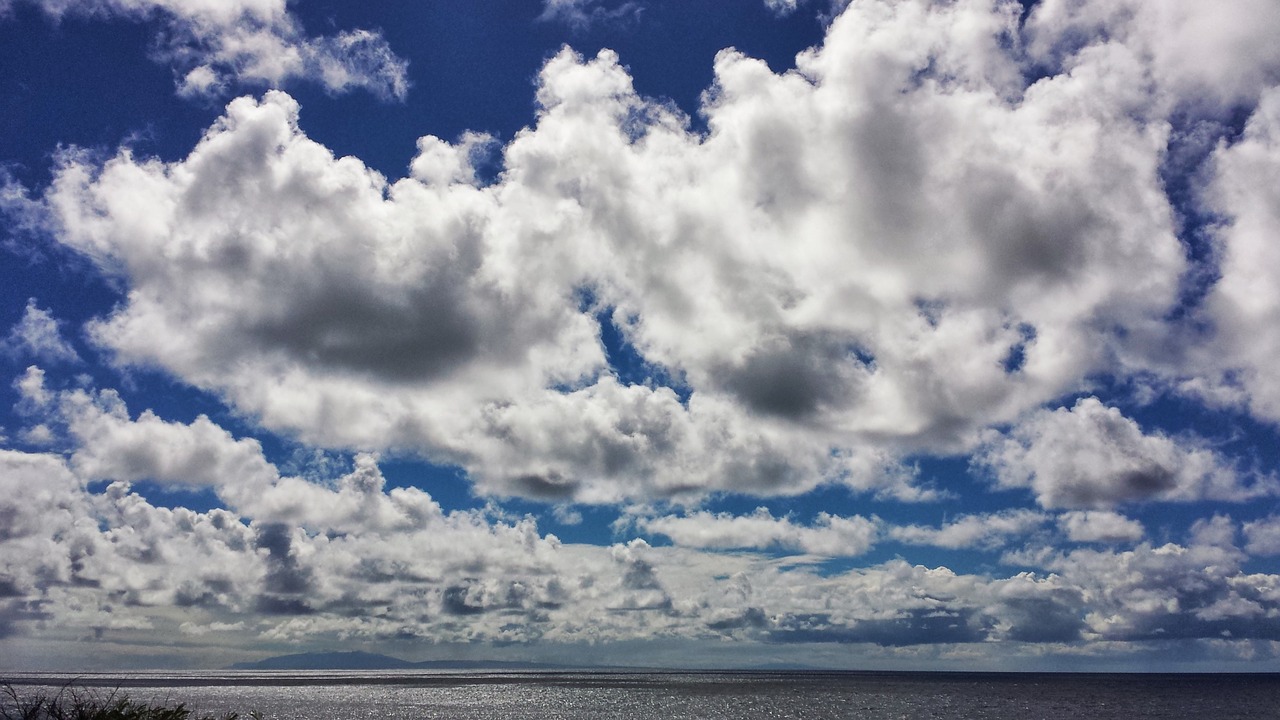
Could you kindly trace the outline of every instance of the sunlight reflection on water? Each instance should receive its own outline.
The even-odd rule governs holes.
[[[136,700],[171,704],[181,702],[208,714],[257,711],[270,720],[401,720],[519,718],[554,720],[576,718],[686,720],[781,718],[979,718],[997,720],[1012,718],[1211,718],[1219,719],[1268,717],[1280,692],[1280,675],[1179,676],[928,674],[876,673],[343,673],[226,673],[86,675],[76,681],[108,692],[114,687]],[[18,683],[20,693],[42,687],[53,690],[72,678],[16,673],[5,679]]]

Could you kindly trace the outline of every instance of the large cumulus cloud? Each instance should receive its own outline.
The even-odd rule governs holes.
[[[797,493],[829,480],[897,497],[927,497],[897,460],[912,453],[971,451],[989,424],[1005,423],[1084,385],[1089,375],[1141,359],[1177,302],[1188,264],[1160,175],[1169,130],[1141,43],[1103,42],[1058,48],[1055,71],[1028,85],[1017,3],[976,0],[943,4],[904,0],[853,3],[831,24],[823,45],[799,56],[795,70],[780,74],[734,50],[720,53],[702,109],[708,130],[695,134],[680,111],[637,95],[619,59],[607,50],[588,60],[566,49],[548,62],[539,77],[537,120],[503,149],[503,171],[492,185],[477,186],[471,160],[485,138],[422,139],[410,176],[391,183],[353,158],[337,158],[298,129],[296,103],[283,94],[234,101],[187,158],[167,164],[122,153],[103,163],[69,151],[44,199],[53,232],[124,280],[131,292],[119,311],[91,326],[92,337],[125,364],[154,365],[220,394],[268,428],[331,447],[414,452],[463,465],[487,491],[590,500],[694,494],[710,489]],[[658,380],[648,385],[621,381],[606,363],[600,323],[612,324]],[[1047,6],[1038,12],[1036,41],[1065,31]]]

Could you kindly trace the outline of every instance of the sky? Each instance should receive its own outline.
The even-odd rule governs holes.
[[[1280,670],[1280,141],[1280,5],[1271,0],[501,0],[354,3],[318,0],[0,0],[0,670],[198,669],[310,650],[365,650],[413,660],[517,660],[579,665],[966,670]]]

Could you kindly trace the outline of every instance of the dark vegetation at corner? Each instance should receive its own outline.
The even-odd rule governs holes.
[[[51,695],[41,690],[20,694],[12,685],[4,685],[0,692],[0,720],[239,720],[238,714],[232,712],[222,716],[199,715],[181,703],[171,706],[155,705],[134,701],[115,690],[105,694],[66,685]],[[258,713],[251,713],[250,718],[260,720]]]

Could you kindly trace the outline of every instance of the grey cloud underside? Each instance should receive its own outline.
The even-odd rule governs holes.
[[[460,312],[460,291],[446,280],[434,282],[405,298],[404,307],[390,307],[372,302],[359,291],[345,291],[340,286],[319,280],[310,296],[293,296],[298,303],[297,310],[281,312],[281,317],[265,318],[246,330],[245,334],[266,348],[282,352],[319,367],[341,368],[398,382],[428,379],[474,357],[479,350],[476,323]]]
[[[713,370],[718,382],[735,395],[751,410],[799,422],[826,408],[841,408],[853,404],[862,378],[868,371],[852,342],[811,334],[777,338],[765,343],[744,360],[740,366],[730,366]]]
[[[887,646],[904,646],[922,644],[970,643],[983,641],[988,635],[976,624],[972,611],[965,610],[957,612],[911,611],[900,617],[862,621],[847,625],[833,622],[828,614],[787,616],[774,628],[769,629],[765,636],[769,642],[871,643]]]

